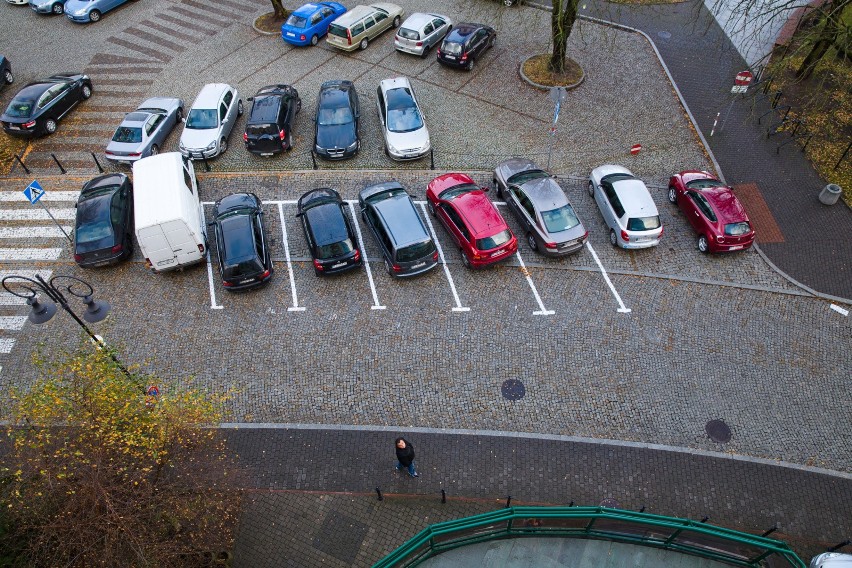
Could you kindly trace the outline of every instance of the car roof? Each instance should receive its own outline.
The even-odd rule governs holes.
[[[349,91],[355,86],[350,82],[338,82],[335,84],[324,83],[320,90],[319,99],[319,104],[322,108],[325,105],[334,108],[342,106],[349,106]]]
[[[716,212],[720,223],[738,222],[747,220],[748,216],[744,208],[730,188],[723,186],[706,188],[697,191],[706,198]]]
[[[254,241],[251,219],[249,215],[242,214],[229,217],[221,221],[221,227],[224,247],[225,249],[222,260],[223,264],[229,264],[238,260],[257,257],[257,253],[253,245]]]
[[[628,216],[651,216],[658,215],[658,211],[650,193],[644,183],[640,180],[634,178],[632,179],[620,179],[611,184]]]
[[[521,185],[521,187],[533,203],[536,209],[540,211],[546,211],[562,207],[568,203],[567,197],[556,181],[551,177],[532,179]]]
[[[31,83],[22,88],[15,96],[14,99],[25,100],[35,100],[56,83],[50,82],[37,82],[35,83]]]
[[[291,13],[294,15],[301,16],[309,16],[313,14],[317,11],[323,6],[318,3],[306,3]]]
[[[282,97],[278,94],[272,93],[270,94],[263,94],[255,97],[252,104],[252,107],[246,124],[275,122],[282,102]]]
[[[437,17],[445,19],[445,17],[434,14],[416,12],[411,14],[402,24],[400,27],[418,30],[422,28],[427,24]]]
[[[304,213],[307,218],[315,241],[318,246],[321,246],[342,241],[350,237],[347,228],[340,205],[335,202],[326,202],[310,208]]]
[[[399,193],[373,204],[372,204],[388,231],[389,236],[397,246],[404,246],[412,243],[425,241],[430,237],[409,198],[408,193],[400,192]]]
[[[193,108],[216,108],[220,99],[227,90],[232,89],[228,84],[214,83],[204,85],[192,105]]]
[[[486,27],[482,25],[471,23],[457,23],[446,37],[446,39],[455,42],[462,42],[479,28]]]
[[[475,237],[489,236],[507,228],[505,221],[482,190],[465,193],[452,200],[453,205],[462,214]]]

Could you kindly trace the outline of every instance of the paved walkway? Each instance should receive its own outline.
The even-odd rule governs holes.
[[[824,184],[795,143],[786,144],[777,154],[779,144],[789,139],[785,134],[766,138],[767,116],[759,126],[756,119],[770,108],[767,101],[752,106],[752,98],[734,98],[730,91],[735,75],[748,67],[701,1],[692,0],[678,4],[627,6],[598,1],[589,2],[582,14],[618,23],[644,31],[654,42],[720,165],[726,181],[745,194],[746,207],[756,218],[759,246],[775,265],[797,281],[821,293],[841,298],[852,299],[852,243],[847,236],[852,227],[852,210],[842,202],[830,207],[821,204],[816,197]],[[722,113],[714,137],[709,137],[717,113]],[[765,202],[772,217],[760,215]]]
[[[513,504],[600,505],[606,498],[612,506],[698,520],[707,515],[713,524],[759,534],[777,523],[780,527],[774,536],[787,541],[805,559],[852,535],[852,475],[717,454],[637,444],[530,435],[493,435],[489,433],[444,433],[422,429],[398,430],[350,427],[253,428],[241,425],[226,432],[232,448],[248,471],[245,485],[260,490],[248,492],[235,552],[235,567],[294,566],[369,566],[429,524],[501,508],[511,494]],[[400,433],[414,444],[420,478],[414,479],[394,470],[393,439]],[[440,504],[440,489],[446,490],[448,503]],[[375,488],[382,490],[384,501],[376,500]]]

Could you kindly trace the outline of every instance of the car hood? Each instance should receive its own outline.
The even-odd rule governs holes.
[[[748,216],[744,208],[731,189],[725,187],[706,189],[701,192],[706,196],[716,211],[720,222],[724,224],[744,221],[748,220]]]
[[[355,123],[352,122],[347,124],[322,126],[317,127],[316,136],[316,142],[319,147],[324,148],[345,148],[356,142],[355,129]]]
[[[184,128],[179,142],[186,148],[191,148],[198,149],[205,148],[210,144],[218,139],[220,134],[221,128],[203,129],[196,129]]]
[[[423,128],[414,131],[401,133],[391,132],[386,129],[387,138],[387,142],[398,150],[403,150],[423,147],[429,143],[429,135],[428,130],[424,124]]]

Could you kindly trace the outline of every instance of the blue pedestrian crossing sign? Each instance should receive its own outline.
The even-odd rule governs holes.
[[[27,186],[23,192],[32,205],[38,202],[40,198],[44,195],[45,191],[35,179],[31,184]]]

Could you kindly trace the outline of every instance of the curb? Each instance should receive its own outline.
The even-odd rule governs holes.
[[[528,77],[526,75],[523,70],[524,65],[527,61],[541,54],[539,54],[529,56],[522,60],[519,64],[518,72],[521,79],[533,87],[546,92],[551,90],[553,87],[537,83],[533,81]],[[575,83],[568,85],[562,85],[558,86],[561,87],[568,91],[572,90],[580,86],[584,82],[586,75],[584,70],[580,67],[582,74],[581,78]]]
[[[279,34],[281,30],[277,31],[269,32],[259,29],[256,25],[257,19],[266,14],[271,12],[266,12],[254,18],[251,25],[252,25],[253,30],[262,35],[269,36],[274,36]]]

